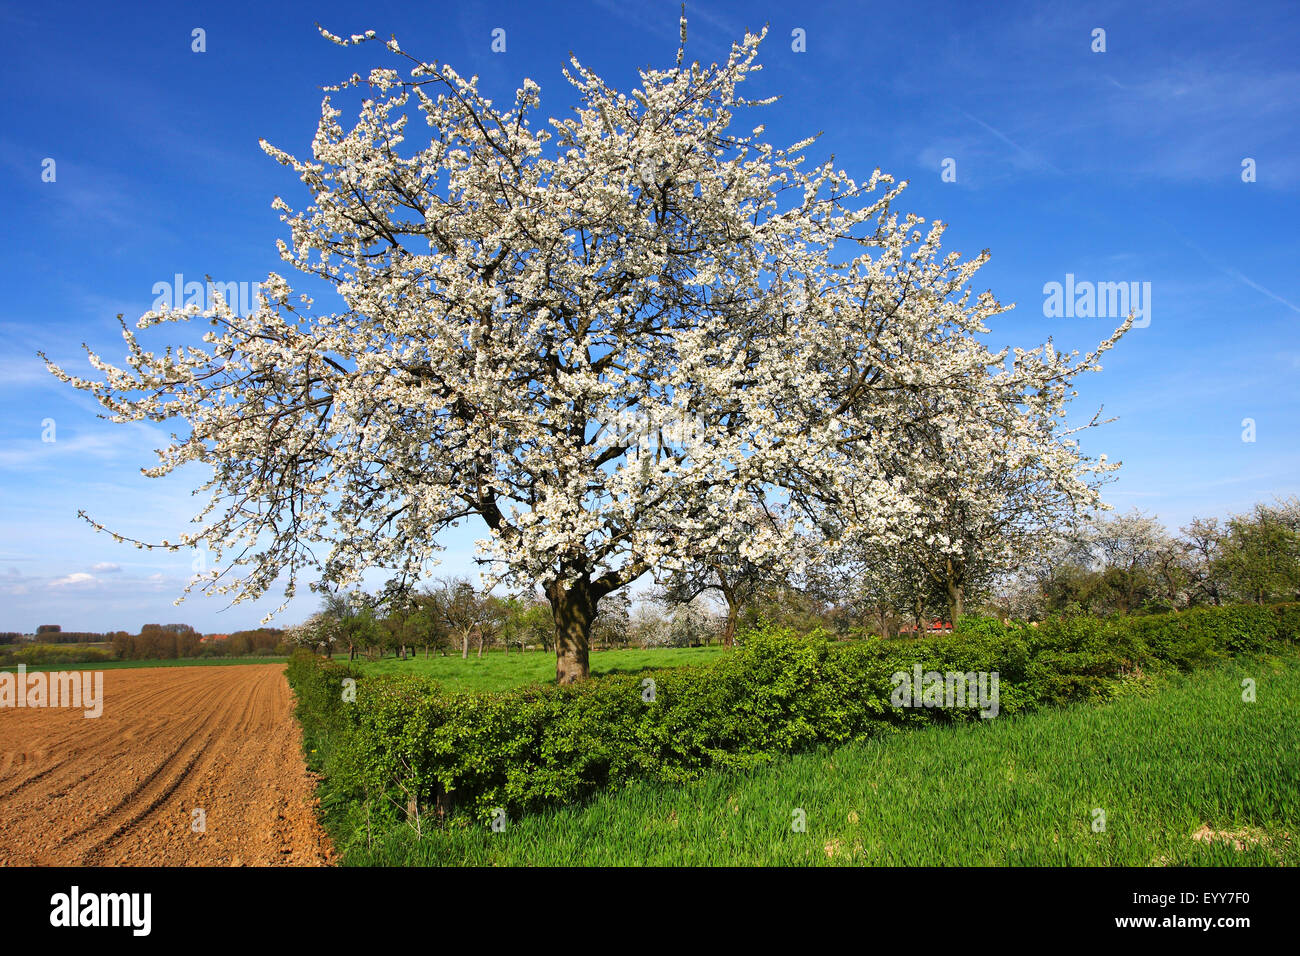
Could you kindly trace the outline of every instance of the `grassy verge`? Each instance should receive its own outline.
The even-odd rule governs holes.
[[[1300,659],[1289,649],[1273,656],[1244,658],[1190,675],[1173,674],[1135,684],[1110,704],[1049,709],[1024,716],[890,734],[884,739],[796,755],[751,772],[718,773],[683,785],[634,784],[622,792],[510,821],[499,834],[462,820],[445,829],[407,824],[375,836],[363,833],[326,782],[321,793],[325,818],[349,865],[1271,865],[1300,863],[1300,761],[1293,721],[1300,708]],[[1243,703],[1242,681],[1255,680],[1258,700]],[[806,813],[806,832],[793,829],[797,809]],[[1097,809],[1105,812],[1105,830],[1094,830]]]
[[[405,661],[390,657],[374,661],[358,660],[353,664],[368,675],[415,674],[436,679],[449,690],[472,692],[498,692],[530,684],[554,681],[556,663],[554,653],[538,651],[515,653],[489,652],[479,659],[472,649],[470,657],[446,656],[416,657]],[[648,650],[611,650],[590,654],[591,673],[597,676],[636,673],[644,670],[697,664],[713,660],[726,652],[721,646],[692,648],[667,648]]]

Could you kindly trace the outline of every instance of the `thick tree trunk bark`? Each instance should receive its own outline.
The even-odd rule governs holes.
[[[723,636],[723,647],[730,649],[733,645],[739,610],[739,603],[734,590],[726,584],[719,574],[722,592],[727,603],[727,616]]]
[[[950,556],[946,561],[946,574],[945,587],[948,599],[949,623],[955,628],[958,618],[964,613],[964,591],[961,579],[964,575],[958,573],[953,560]]]
[[[594,621],[598,599],[587,579],[580,579],[566,589],[554,584],[547,588],[547,596],[551,605],[556,631],[557,683],[563,685],[575,683],[589,677],[589,643],[591,628]]]
[[[950,623],[955,627],[957,620],[964,614],[964,595],[961,585],[949,582],[947,588]]]
[[[734,640],[739,609],[734,603],[729,603],[727,613],[722,642],[724,647],[730,649],[734,644]]]

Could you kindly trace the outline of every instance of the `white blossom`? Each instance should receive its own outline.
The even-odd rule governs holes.
[[[178,421],[183,427],[147,474],[161,477],[195,461],[210,468],[209,501],[184,544],[204,543],[230,571],[204,586],[245,600],[304,573],[347,589],[370,567],[389,568],[398,582],[417,580],[436,560],[442,531],[474,516],[489,528],[480,544],[492,581],[545,586],[560,622],[561,656],[585,644],[581,606],[683,556],[741,548],[751,563],[784,560],[791,550],[780,533],[737,538],[733,514],[743,501],[778,501],[794,520],[836,514],[843,531],[899,540],[925,515],[932,482],[962,482],[983,455],[1004,469],[1037,460],[1053,481],[1077,473],[1078,456],[1049,421],[1067,399],[1068,380],[1118,337],[1081,361],[1043,349],[992,353],[981,342],[989,318],[1004,310],[989,292],[973,295],[969,284],[987,256],[940,255],[943,225],[893,210],[902,187],[877,169],[865,182],[803,155],[815,138],[781,150],[762,140],[762,125],[732,123],[751,104],[738,92],[752,71],[762,35],[747,33],[723,64],[642,71],[640,87],[624,96],[573,58],[565,74],[581,101],[574,114],[537,122],[540,88],[527,79],[504,112],[479,93],[478,80],[386,45],[405,72],[386,66],[327,90],[309,159],[262,143],[267,154],[299,175],[311,198],[302,210],[275,199],[290,236],[278,248],[288,268],[333,282],[342,305],[332,313],[301,304],[283,276],[267,276],[254,314],[241,318],[220,300],[209,310],[147,312],[137,329],[201,318],[211,326],[201,345],[149,352],[125,326],[126,368],[89,355],[100,382],[51,371],[99,399],[115,421]],[[656,422],[687,416],[701,426],[686,440],[659,432],[642,442],[599,441],[601,427],[628,413]],[[962,456],[909,456],[919,427],[961,428]],[[356,125],[345,129],[331,95],[359,90]]]

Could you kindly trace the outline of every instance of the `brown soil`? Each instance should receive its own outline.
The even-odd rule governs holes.
[[[87,719],[79,709],[0,707],[0,865],[321,865],[333,862],[332,850],[314,815],[314,783],[302,760],[299,728],[291,713],[291,695],[280,664],[106,669],[102,716]],[[205,831],[194,832],[196,808],[205,811]]]

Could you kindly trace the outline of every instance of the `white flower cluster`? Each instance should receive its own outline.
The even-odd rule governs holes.
[[[200,315],[214,326],[200,346],[147,352],[128,328],[126,369],[90,355],[102,382],[54,373],[96,396],[116,420],[180,421],[186,426],[147,474],[164,475],[192,461],[211,466],[210,501],[174,548],[206,544],[239,572],[207,583],[240,598],[259,596],[284,572],[292,583],[306,569],[343,588],[377,565],[414,580],[436,559],[440,531],[474,515],[490,529],[481,546],[497,580],[606,592],[688,555],[736,553],[758,565],[795,558],[789,535],[736,522],[757,501],[782,501],[790,522],[836,517],[841,535],[900,541],[919,525],[941,553],[969,546],[930,510],[935,487],[969,487],[1028,469],[1059,491],[1082,496],[1078,456],[1056,425],[1072,375],[1092,362],[1041,350],[992,354],[978,338],[1002,305],[968,286],[984,259],[939,255],[943,227],[891,209],[902,188],[877,170],[862,184],[827,163],[807,167],[802,152],[812,139],[783,150],[733,128],[736,111],[752,106],[737,91],[753,69],[761,35],[748,34],[723,64],[646,71],[630,96],[613,90],[575,59],[565,74],[583,102],[573,116],[533,123],[541,90],[527,80],[504,112],[479,93],[477,80],[388,46],[406,72],[384,67],[330,89],[362,94],[351,130],[327,95],[309,160],[263,144],[268,155],[295,171],[312,196],[301,212],[275,199],[290,234],[279,250],[288,266],[333,283],[344,305],[334,313],[311,312],[278,274],[267,278],[254,314],[240,318],[222,303]],[[601,426],[632,417],[645,422],[690,421],[689,442],[657,428],[611,434]],[[188,309],[145,314],[138,327],[199,317]],[[423,117],[429,141],[411,146],[407,121]],[[961,507],[1005,507],[978,494]]]

